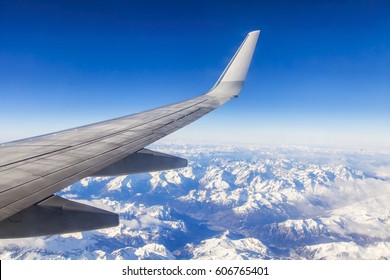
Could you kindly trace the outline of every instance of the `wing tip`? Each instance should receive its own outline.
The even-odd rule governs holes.
[[[253,54],[257,43],[260,32],[260,30],[254,30],[249,32],[244,40],[227,66],[221,75],[212,89],[216,88],[221,82],[227,82],[232,81],[237,82],[237,81],[241,82],[245,81],[248,70],[251,63]]]
[[[260,32],[260,30],[254,30],[249,32],[244,40],[227,66],[219,78],[216,83],[210,90],[207,94],[216,98],[220,103],[220,104],[224,103],[232,98],[237,97],[246,79],[247,73],[249,69],[252,59],[257,43]]]
[[[248,35],[256,34],[260,34],[261,30],[254,30],[250,32],[249,31]]]

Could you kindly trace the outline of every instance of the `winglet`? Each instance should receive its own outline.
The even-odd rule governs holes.
[[[220,83],[227,82],[244,82],[251,62],[252,58],[257,42],[261,30],[257,30],[249,33],[248,34],[243,42],[239,48],[222,74],[213,88],[216,88]]]
[[[243,85],[246,78],[247,74],[253,55],[257,42],[261,30],[257,30],[249,33],[248,34],[243,42],[218,80],[214,86],[207,94],[207,96],[212,98],[217,101],[219,106],[235,97],[237,97]]]

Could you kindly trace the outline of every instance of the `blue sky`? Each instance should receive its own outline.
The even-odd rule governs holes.
[[[192,97],[207,91],[214,83],[248,32],[257,28],[262,31],[246,84],[239,99],[231,102],[190,126],[170,136],[168,140],[232,142],[292,144],[345,144],[381,146],[390,144],[390,1],[132,1],[128,0],[98,1],[17,1],[0,1],[0,142],[63,129],[132,113]]]

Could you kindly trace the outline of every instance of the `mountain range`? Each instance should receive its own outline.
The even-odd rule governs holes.
[[[156,150],[190,159],[188,167],[175,170],[125,176],[86,178],[60,192],[61,196],[119,213],[121,224],[117,227],[81,233],[22,239],[0,240],[0,259],[7,259],[390,259],[390,154],[388,150],[369,151],[360,149],[293,147],[229,146],[185,145],[163,144],[152,146]]]

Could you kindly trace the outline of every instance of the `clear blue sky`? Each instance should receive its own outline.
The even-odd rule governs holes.
[[[387,145],[390,141],[390,1],[148,1],[115,0],[111,1],[39,1],[0,0],[0,140],[5,141],[54,131],[132,113],[186,99],[207,91],[214,83],[247,33],[255,29],[262,30],[257,50],[244,88],[240,97],[168,139],[211,141],[221,138],[225,141],[240,142],[294,144],[335,144]]]

